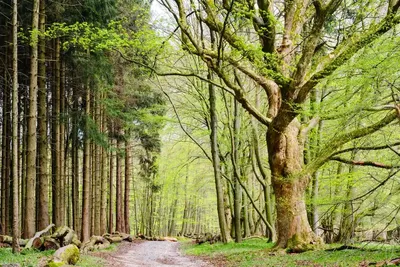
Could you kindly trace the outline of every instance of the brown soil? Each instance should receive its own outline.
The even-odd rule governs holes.
[[[148,266],[181,266],[194,267],[223,266],[215,262],[211,262],[195,257],[184,256],[179,250],[179,243],[175,242],[162,241],[146,241],[136,240],[132,243],[124,242],[119,245],[117,252],[96,252],[91,254],[91,255],[103,258],[107,261],[107,267],[125,267]]]

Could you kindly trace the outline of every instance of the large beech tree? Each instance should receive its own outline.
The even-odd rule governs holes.
[[[320,242],[318,237],[313,233],[307,218],[305,199],[305,192],[312,174],[328,160],[338,148],[353,140],[369,135],[394,121],[398,115],[398,108],[394,103],[391,110],[382,112],[382,116],[372,123],[361,128],[349,130],[335,136],[321,147],[312,161],[304,163],[305,142],[309,131],[318,124],[318,117],[307,120],[300,120],[301,108],[312,90],[317,90],[322,81],[332,74],[365,47],[388,32],[400,22],[398,11],[400,0],[379,1],[315,0],[294,0],[276,1],[266,0],[212,1],[186,2],[182,0],[161,0],[162,5],[171,13],[180,31],[180,39],[184,50],[199,57],[218,78],[222,87],[231,93],[242,106],[261,123],[267,126],[268,155],[273,187],[276,199],[277,229],[277,246],[298,251],[308,250],[312,244]],[[235,71],[250,78],[255,84],[265,90],[266,114],[256,108],[246,95],[248,89],[235,82]],[[218,46],[213,46],[210,41],[205,41],[212,31],[216,36]],[[182,75],[200,76],[200,73],[182,73]],[[342,23],[334,24],[340,19]]]

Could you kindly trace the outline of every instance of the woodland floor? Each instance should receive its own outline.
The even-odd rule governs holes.
[[[122,243],[115,252],[97,252],[92,254],[92,256],[103,258],[107,262],[105,266],[110,267],[124,267],[147,266],[182,266],[195,267],[216,266],[220,266],[217,261],[214,263],[207,262],[199,257],[189,256],[183,255],[179,250],[180,243],[164,241],[163,242],[157,241],[145,241],[137,240],[132,243]]]

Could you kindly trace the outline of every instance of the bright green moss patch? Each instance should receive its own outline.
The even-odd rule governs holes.
[[[205,256],[213,260],[224,258],[226,262],[225,266],[259,266],[282,267],[310,266],[327,267],[358,266],[362,263],[381,262],[385,260],[389,260],[400,256],[400,246],[396,246],[376,244],[360,244],[356,246],[363,248],[360,250],[356,249],[333,251],[323,251],[325,250],[312,251],[296,254],[286,254],[276,253],[272,251],[273,243],[267,243],[267,239],[249,239],[240,244],[230,243],[225,245],[220,243],[212,245],[208,244],[199,245],[188,242],[184,242],[182,247],[186,254],[190,255]],[[330,245],[323,248],[331,248],[340,247],[340,245]]]

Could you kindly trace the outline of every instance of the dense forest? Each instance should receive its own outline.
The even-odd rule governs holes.
[[[197,1],[170,0],[150,1],[108,0],[12,1],[1,0],[0,5],[0,98],[1,166],[0,234],[29,238],[52,223],[73,228],[83,242],[93,235],[116,232],[160,236],[199,236],[209,232],[222,242],[239,241],[251,236],[265,236],[278,247],[298,252],[312,249],[323,243],[347,243],[364,240],[393,241],[400,240],[400,80],[399,0],[296,0],[274,1],[267,0]]]

